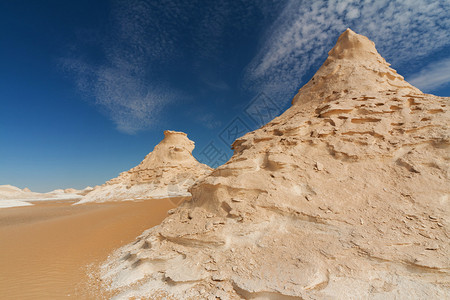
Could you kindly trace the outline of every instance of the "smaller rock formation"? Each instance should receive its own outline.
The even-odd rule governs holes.
[[[127,171],[122,173],[117,177],[108,181],[104,185],[96,187],[93,191],[89,192],[78,204],[89,202],[98,202],[131,200],[151,198],[162,198],[169,197],[190,196],[188,189],[200,178],[210,173],[212,170],[209,166],[200,163],[193,157],[192,152],[194,148],[194,142],[188,139],[186,133],[167,130],[164,133],[165,137],[144,159],[139,165]]]
[[[92,191],[93,189],[92,187],[88,186],[82,190],[78,190],[73,188],[64,189],[64,193],[69,194],[77,194],[83,196]]]

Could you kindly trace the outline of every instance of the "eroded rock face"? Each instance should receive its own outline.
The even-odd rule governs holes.
[[[144,232],[133,244],[119,249],[103,267],[103,278],[109,281],[110,288],[119,291],[119,297],[142,296],[153,298],[167,294],[175,298],[219,299],[387,299],[444,299],[450,292],[449,214],[449,99],[426,94],[404,81],[377,52],[372,41],[347,29],[341,36],[326,61],[316,74],[296,95],[291,108],[268,124],[234,142],[234,155],[229,161],[191,188],[192,200],[183,204],[160,225]]]
[[[210,173],[212,169],[208,166],[200,163],[191,155],[194,148],[194,142],[188,139],[185,133],[173,131],[164,131],[165,137],[144,159],[139,165],[127,171],[122,173],[117,177],[96,188],[90,192],[78,203],[130,200],[150,198],[172,197],[177,196],[191,196],[187,189],[200,178]]]

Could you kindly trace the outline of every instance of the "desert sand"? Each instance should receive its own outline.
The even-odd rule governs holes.
[[[122,173],[117,177],[105,183],[104,185],[96,187],[79,201],[77,204],[93,202],[121,201],[141,199],[191,196],[188,189],[196,182],[211,172],[212,170],[209,166],[200,163],[193,157],[192,152],[195,146],[194,142],[188,139],[186,134],[182,132],[172,131],[168,130],[164,132],[164,138],[144,159],[139,165],[129,170]]]
[[[405,81],[378,53],[372,41],[347,29],[340,37],[321,68],[293,99],[291,108],[261,128],[238,139],[233,143],[234,156],[226,163],[191,187],[192,199],[179,207],[158,226],[147,230],[132,243],[116,251],[102,266],[102,278],[121,300],[131,297],[157,298],[161,294],[178,299],[444,299],[450,295],[449,196],[449,99],[425,94]]]
[[[96,265],[106,259],[111,251],[130,242],[145,229],[159,223],[166,215],[167,211],[184,198],[174,198],[121,203],[91,204],[80,206],[72,206],[72,201],[58,201],[34,202],[35,206],[3,209],[0,213],[0,299],[105,299],[110,295],[100,290],[101,282],[95,279]]]

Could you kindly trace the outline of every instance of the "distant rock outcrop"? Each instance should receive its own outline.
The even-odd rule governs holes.
[[[21,206],[28,206],[33,204],[29,202],[42,201],[49,201],[72,200],[76,200],[81,199],[83,191],[79,191],[74,189],[69,189],[73,192],[66,192],[62,190],[56,190],[51,192],[45,193],[41,193],[33,192],[28,188],[21,189],[17,187],[10,185],[0,185],[0,208],[12,207]]]
[[[144,159],[139,165],[127,171],[122,173],[117,177],[108,181],[104,185],[96,187],[83,198],[78,204],[89,202],[96,202],[117,201],[167,197],[190,196],[190,194],[187,190],[191,186],[200,178],[210,173],[212,170],[209,166],[200,163],[193,157],[192,152],[194,148],[194,142],[188,139],[185,133],[173,131],[164,131],[165,137]]]
[[[92,191],[93,189],[92,187],[88,186],[86,188],[82,190],[78,190],[73,188],[64,189],[64,193],[69,194],[77,194],[83,196]]]
[[[103,267],[103,279],[122,296],[146,296],[152,298],[168,295],[177,299],[445,299],[450,293],[450,273],[449,218],[450,214],[449,147],[449,99],[426,94],[407,83],[376,51],[374,43],[348,29],[339,38],[324,64],[294,98],[292,107],[263,127],[235,140],[233,157],[192,188],[192,199],[178,208],[158,226],[146,231],[133,243],[118,250]]]

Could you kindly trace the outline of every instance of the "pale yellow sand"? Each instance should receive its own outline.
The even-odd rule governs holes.
[[[101,299],[97,287],[88,288],[87,271],[94,271],[98,263],[106,259],[113,250],[132,241],[145,230],[160,223],[169,209],[173,208],[179,199],[160,199],[137,202],[121,202],[102,204],[91,204],[72,206],[70,202],[38,202],[33,206],[4,209],[0,210],[0,299],[59,299],[69,297],[76,299]],[[85,267],[91,263],[91,268]]]

